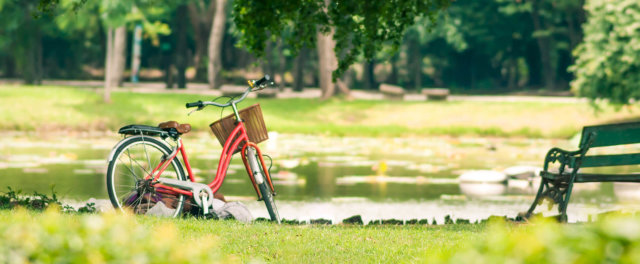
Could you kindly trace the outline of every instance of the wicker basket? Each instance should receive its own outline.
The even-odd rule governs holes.
[[[239,111],[239,114],[244,123],[250,141],[257,144],[268,139],[268,135],[261,109],[259,104],[255,104]],[[210,125],[211,129],[223,147],[228,137],[236,126],[235,114],[231,114],[219,120],[214,122]]]

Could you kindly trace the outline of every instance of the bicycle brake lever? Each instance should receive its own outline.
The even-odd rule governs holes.
[[[189,116],[193,113],[197,111],[199,111],[203,109],[204,107],[205,106],[200,106],[202,107],[199,107],[195,109],[188,113],[188,117]]]

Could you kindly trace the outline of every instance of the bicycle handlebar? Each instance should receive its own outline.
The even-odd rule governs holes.
[[[269,75],[265,75],[264,77],[258,80],[252,82],[250,85],[241,96],[240,98],[231,101],[224,104],[217,103],[212,101],[202,101],[200,100],[196,102],[187,103],[186,108],[198,107],[198,111],[208,105],[211,105],[221,107],[227,107],[240,102],[245,99],[249,92],[253,91],[255,87],[259,87],[259,89],[255,89],[256,91],[265,88],[265,83],[269,85],[276,85],[271,79]]]
[[[195,106],[200,107],[204,106],[203,105],[203,102],[200,100],[196,102],[188,103],[186,104],[186,108],[197,107]]]
[[[266,75],[262,78],[256,81],[255,80],[253,86],[262,86],[263,83],[271,80],[269,75],[268,74]]]

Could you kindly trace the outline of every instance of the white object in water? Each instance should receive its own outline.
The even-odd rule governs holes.
[[[300,159],[279,159],[278,162],[280,166],[286,169],[291,169],[299,166],[300,164]]]
[[[459,186],[462,193],[469,197],[476,198],[498,196],[506,193],[507,188],[506,185],[499,183],[460,183]]]
[[[513,178],[528,180],[529,180],[540,175],[541,168],[533,166],[522,165],[520,166],[513,166],[508,168],[503,171],[508,177]]]
[[[635,202],[640,201],[640,183],[614,182],[613,187],[614,193],[617,199],[622,202]]]
[[[477,183],[505,183],[507,180],[507,175],[501,172],[489,170],[474,170],[466,172],[459,176],[458,180],[462,183],[464,182]]]

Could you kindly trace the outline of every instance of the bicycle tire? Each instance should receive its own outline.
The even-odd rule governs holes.
[[[155,189],[149,190],[140,194],[139,184],[143,173],[147,173],[153,169],[159,163],[162,156],[167,156],[171,153],[171,149],[165,144],[156,138],[145,136],[133,136],[125,139],[119,143],[110,158],[108,167],[106,180],[109,197],[112,204],[116,210],[126,211],[125,207],[131,209],[134,213],[139,214],[146,212],[139,207],[146,202],[147,206],[146,210],[150,209],[150,204],[161,200],[166,203],[168,200],[172,203],[169,207],[176,210],[171,217],[176,217],[181,214],[185,200],[185,196],[178,194],[172,198],[166,195],[158,194]],[[180,180],[186,180],[185,174],[182,165],[176,157],[163,173],[160,177],[165,177],[176,178]],[[134,160],[133,156],[136,156],[138,151],[141,156],[144,151],[144,156],[142,161]],[[135,172],[139,169],[140,178]],[[128,158],[129,166],[125,165]],[[123,161],[123,155],[127,156]],[[136,199],[131,201],[132,197]],[[147,166],[143,165],[147,162]]]
[[[275,201],[273,193],[266,178],[261,161],[256,153],[252,157],[248,157],[250,160],[251,158],[255,159],[255,163],[249,160],[249,164],[252,168],[250,169],[254,172],[259,172],[262,178],[262,182],[258,183],[258,187],[267,210],[269,214],[271,220],[277,222],[279,225],[281,222]],[[254,164],[256,164],[258,168],[253,168]],[[261,182],[258,179],[257,182]]]
[[[271,220],[277,222],[279,225],[281,222],[277,208],[275,202],[273,194],[271,190],[266,181],[264,181],[264,182],[258,185],[264,202],[268,212]]]

